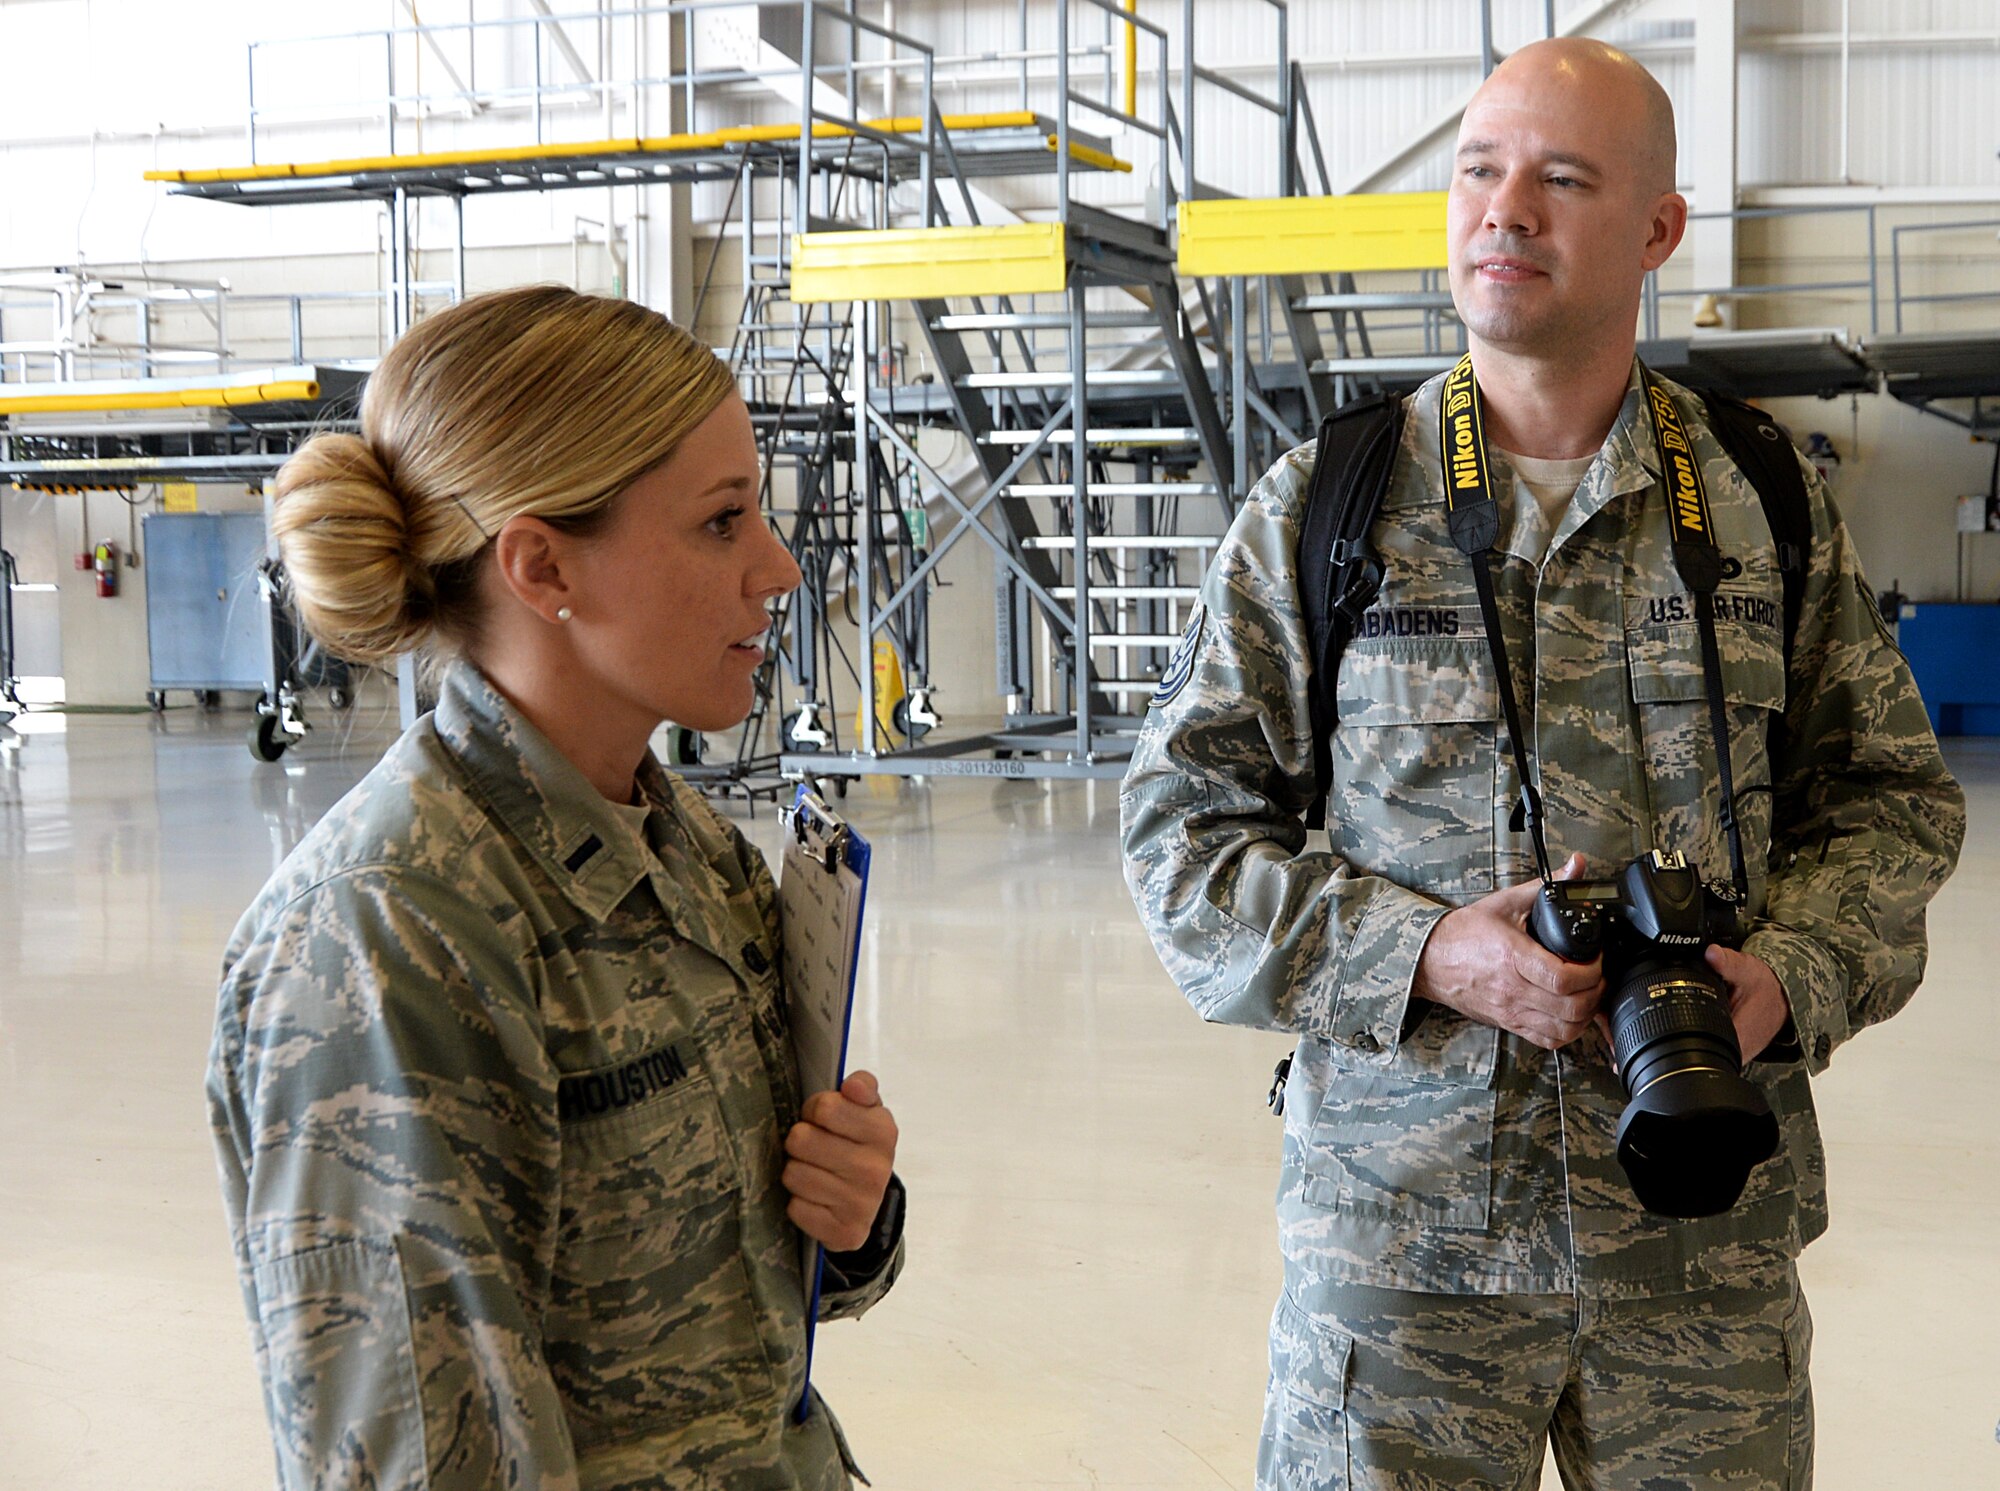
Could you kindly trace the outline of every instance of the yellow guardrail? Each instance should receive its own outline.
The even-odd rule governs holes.
[[[670,154],[719,149],[738,144],[798,141],[801,131],[796,123],[742,126],[653,137],[624,137],[593,141],[513,146],[195,170],[157,170],[145,172],[145,180],[182,184],[274,180],[505,163],[603,159],[607,157]],[[945,129],[956,132],[1033,128],[1042,122],[1032,111],[1003,111],[942,116]],[[865,121],[865,127],[883,133],[915,135],[923,132],[923,120],[915,115]],[[857,131],[847,126],[819,121],[812,126],[813,139],[832,139],[856,136]],[[1129,165],[1104,156],[1105,169],[1131,170]]]
[[[797,302],[911,300],[950,297],[1061,292],[1068,284],[1065,233],[1060,223],[1023,223],[1007,225],[814,233],[794,236],[790,298]]]
[[[1177,266],[1182,274],[1199,277],[1437,269],[1447,265],[1444,191],[1299,198],[1185,201],[1179,204]]]
[[[279,382],[194,388],[144,389],[129,387],[99,391],[73,385],[59,392],[0,394],[0,415],[218,407],[318,399],[321,385],[314,380],[287,380]]]

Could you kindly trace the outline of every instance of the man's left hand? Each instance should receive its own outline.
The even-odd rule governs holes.
[[[1729,985],[1730,1010],[1745,1065],[1757,1058],[1784,1027],[1790,1015],[1789,1001],[1775,972],[1760,958],[1718,945],[1710,945],[1706,953],[1707,965]]]

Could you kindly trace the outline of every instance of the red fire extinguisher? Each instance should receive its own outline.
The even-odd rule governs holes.
[[[117,568],[118,561],[116,544],[106,541],[95,545],[93,566],[96,579],[96,593],[99,598],[112,598],[116,596],[118,587]]]

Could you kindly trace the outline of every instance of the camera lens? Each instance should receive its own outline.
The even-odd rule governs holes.
[[[1613,1048],[1629,1102],[1617,1129],[1618,1157],[1641,1203],[1656,1214],[1682,1218],[1709,1216],[1728,1210],[1739,1198],[1752,1168],[1776,1152],[1778,1124],[1760,1090],[1741,1075],[1741,1052],[1728,1009],[1726,984],[1703,963],[1679,958],[1649,958],[1635,963],[1619,982],[1609,1006]]]

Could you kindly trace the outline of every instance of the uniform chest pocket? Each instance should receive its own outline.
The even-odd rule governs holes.
[[[1495,807],[1500,776],[1498,687],[1484,638],[1396,637],[1355,641],[1343,654],[1336,686],[1338,723],[1332,735],[1327,824],[1334,851],[1360,872],[1381,874],[1408,888],[1454,897],[1481,894],[1495,887]]]
[[[694,1075],[617,1116],[572,1122],[564,1130],[563,1202],[545,1337],[546,1356],[579,1444],[601,1443],[668,1422],[680,1423],[775,1396],[779,1385],[761,1331],[742,1249],[742,1187],[712,1087],[704,1076]]]
[[[1727,877],[1729,860],[1721,823],[1714,739],[1699,631],[1694,621],[1635,624],[1628,614],[1625,636],[1627,666],[1642,745],[1657,845],[1689,854],[1708,878]],[[1763,876],[1770,834],[1772,769],[1770,739],[1787,694],[1777,598],[1724,591],[1717,596],[1716,640],[1722,667],[1721,685],[1731,737],[1731,763],[1748,872],[1755,881]]]

